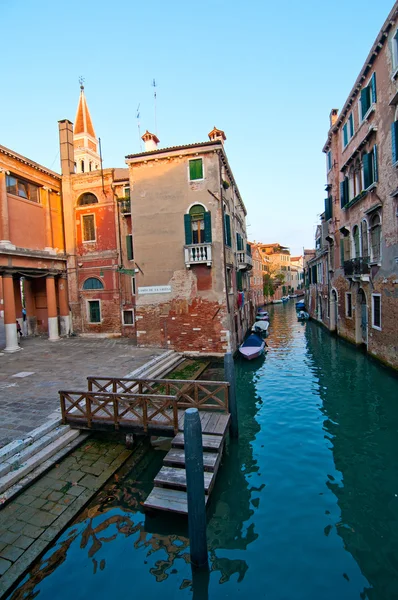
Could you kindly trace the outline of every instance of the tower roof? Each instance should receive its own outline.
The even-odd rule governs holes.
[[[74,126],[74,135],[83,134],[87,134],[96,139],[96,136],[92,122],[90,113],[87,104],[86,98],[84,92],[84,87],[85,86],[81,85],[81,90]]]

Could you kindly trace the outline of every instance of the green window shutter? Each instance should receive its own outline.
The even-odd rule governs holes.
[[[191,218],[189,214],[185,214],[184,217],[185,238],[185,244],[187,245],[191,245],[192,243],[192,235],[191,222]]]
[[[250,244],[246,244],[246,254],[249,256],[253,255],[251,253],[251,248]]]
[[[348,136],[347,127],[347,123],[346,123],[343,128],[343,142],[344,148],[348,143]]]
[[[342,239],[340,239],[340,263],[342,267],[344,263],[344,240]]]
[[[227,246],[232,247],[231,240],[231,232],[230,215],[226,214],[225,215],[225,236],[226,240],[225,242]]]
[[[398,160],[397,145],[398,137],[398,133],[397,129],[398,121],[396,121],[391,124],[391,130],[392,150],[392,160],[393,164]]]
[[[343,208],[347,202],[346,200],[345,193],[345,180],[341,182],[340,183],[340,200],[341,208]]]
[[[372,103],[376,103],[377,101],[376,82],[376,75],[375,71],[372,75],[370,84],[371,88],[371,101]]]
[[[204,239],[205,243],[211,243],[212,241],[211,219],[211,213],[208,211],[204,213],[204,228],[205,226],[204,235]]]
[[[364,182],[364,186],[366,190],[372,183],[371,172],[371,155],[369,154],[364,154],[362,160],[363,164]]]
[[[377,182],[378,180],[378,159],[377,146],[376,143],[373,147],[373,182]]]
[[[349,122],[349,137],[352,138],[354,134],[354,127],[353,114],[351,113],[349,117],[348,124]]]
[[[203,162],[201,158],[197,159],[194,159],[189,161],[190,176],[190,180],[194,180],[203,179]]]
[[[370,100],[369,96],[370,96],[368,87],[367,87],[361,90],[361,118],[363,119],[370,107]]]
[[[126,238],[127,258],[129,261],[133,260],[133,244],[132,235],[127,235]]]

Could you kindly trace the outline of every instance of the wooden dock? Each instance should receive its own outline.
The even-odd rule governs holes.
[[[216,381],[157,379],[122,379],[102,377],[89,377],[87,391],[60,391],[62,421],[75,428],[91,430],[116,430],[128,433],[144,433],[168,436],[173,436],[172,447],[163,460],[163,466],[154,480],[154,488],[144,503],[147,508],[187,514],[187,503],[184,440],[184,425],[185,409],[193,407],[199,409],[202,430],[205,496],[207,501],[212,490],[220,464],[226,435],[230,424],[230,417],[228,405],[229,395],[229,383]]]

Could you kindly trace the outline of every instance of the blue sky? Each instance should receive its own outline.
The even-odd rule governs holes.
[[[325,158],[321,151],[327,135],[331,107],[341,108],[376,36],[393,5],[392,1],[336,0],[332,3],[319,0],[252,1],[212,0],[190,3],[180,0],[122,1],[111,3],[72,0],[68,2],[0,0],[2,19],[2,92],[0,96],[0,143],[54,170],[59,170],[57,120],[65,118],[74,120],[79,92],[78,77],[84,75],[86,95],[97,135],[101,137],[105,167],[124,166],[124,155],[139,151],[136,110],[140,103],[141,131],[154,129],[152,78],[157,80],[157,114],[158,134],[162,147],[207,140],[207,133],[215,126],[227,132],[226,152],[248,211],[248,232],[251,240],[282,243],[290,246],[294,254],[301,253],[302,247],[313,247],[316,222],[323,209],[325,174]]]

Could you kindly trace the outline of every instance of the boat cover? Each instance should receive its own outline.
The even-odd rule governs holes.
[[[255,334],[251,334],[245,341],[241,346],[242,348],[253,347],[260,347],[264,345],[264,341],[257,335]]]

